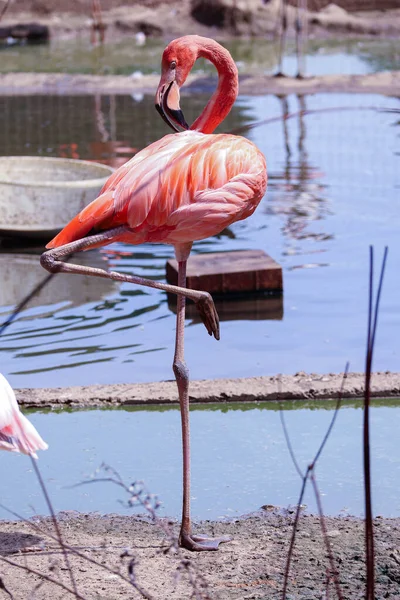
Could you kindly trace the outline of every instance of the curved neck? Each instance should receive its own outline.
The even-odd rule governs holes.
[[[236,65],[228,51],[215,41],[210,39],[199,44],[198,57],[204,57],[214,64],[218,72],[218,85],[216,90],[208,102],[200,116],[195,120],[190,129],[199,131],[203,133],[212,133],[228,114],[232,107],[238,94],[238,71]]]

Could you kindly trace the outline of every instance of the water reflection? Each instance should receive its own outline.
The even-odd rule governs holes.
[[[0,155],[25,155],[63,156],[75,158],[102,160],[104,154],[110,154],[112,159],[118,159],[122,148],[126,159],[142,148],[170,132],[154,110],[154,98],[147,96],[138,102],[130,96],[99,95],[95,96],[26,96],[0,97]],[[188,122],[193,122],[207,102],[208,97],[202,93],[193,97],[182,99],[182,105]],[[225,121],[224,130],[228,130],[238,124],[244,124],[246,120],[245,109],[239,101]]]
[[[116,129],[116,97],[110,95],[108,105],[103,111],[102,95],[98,94],[93,97],[93,120],[95,125],[94,130],[93,141],[89,141],[89,159],[99,163],[106,164],[116,169],[136,154],[139,150],[139,148],[132,147],[127,140],[118,140]],[[67,144],[61,144],[58,150],[58,156],[66,158],[80,159],[82,151],[79,142],[71,142]]]
[[[333,239],[333,235],[322,231],[316,232],[312,231],[312,222],[324,220],[330,214],[329,201],[326,195],[326,186],[322,182],[325,176],[317,167],[311,164],[307,147],[306,111],[307,107],[305,96],[299,94],[296,98],[298,107],[290,110],[288,96],[277,96],[281,105],[283,140],[285,155],[284,167],[282,173],[273,173],[270,177],[269,200],[266,205],[267,214],[284,215],[285,219],[282,228],[285,240],[285,254],[292,255],[298,255],[304,252],[303,247],[295,242],[310,239],[321,242]],[[288,115],[299,110],[297,121],[297,140],[293,150],[290,137]],[[320,253],[325,251],[324,245],[320,245],[316,251]]]
[[[283,320],[283,294],[260,294],[233,295],[222,297],[215,295],[213,297],[220,321],[245,320]],[[192,324],[197,324],[202,323],[197,309],[192,302],[187,302],[186,311],[187,318],[191,320]],[[177,306],[176,296],[168,294],[168,307],[175,315]]]
[[[44,248],[13,248],[13,253],[9,253],[9,248],[4,252],[0,245],[0,307],[12,307],[20,303],[26,295],[43,281],[46,275],[39,262],[39,258]],[[78,275],[71,277],[53,277],[48,284],[35,295],[29,303],[29,307],[43,307],[45,315],[49,313],[49,305],[61,305],[66,303],[71,307],[75,307],[92,302],[113,294],[118,290],[119,284],[111,280]],[[107,258],[98,251],[94,250],[76,256],[72,261],[79,264],[86,265],[107,269]],[[36,318],[41,314],[37,312],[29,318]],[[50,314],[54,311],[50,308]]]

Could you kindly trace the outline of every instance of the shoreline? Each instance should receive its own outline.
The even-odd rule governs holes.
[[[190,404],[225,403],[256,403],[280,400],[308,400],[313,401],[334,399],[339,397],[344,374],[307,374],[302,372],[292,376],[288,375],[266,376],[250,378],[230,379],[202,380],[190,382]],[[174,406],[178,404],[178,397],[175,380],[156,382],[129,384],[111,384],[67,387],[63,388],[28,388],[15,390],[19,404],[25,408],[34,409],[61,408],[65,407],[74,408],[109,407],[167,405]],[[400,373],[373,373],[371,385],[371,398],[400,398]],[[345,382],[342,399],[357,399],[363,397],[365,377],[363,373],[349,373]]]
[[[123,95],[135,93],[153,94],[158,84],[159,75],[143,75],[137,78],[119,75],[102,76],[98,75],[51,73],[0,73],[0,96],[31,95],[83,95],[96,93],[114,95]],[[394,97],[400,95],[400,71],[385,71],[377,73],[364,75],[332,75],[309,77],[301,80],[290,77],[279,78],[263,75],[244,75],[239,77],[239,95],[261,95],[269,93],[279,95],[295,94],[336,93],[380,94]],[[217,77],[194,74],[189,77],[181,93],[191,94],[211,91],[217,86]]]

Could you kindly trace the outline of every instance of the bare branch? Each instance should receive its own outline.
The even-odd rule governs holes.
[[[0,337],[6,329],[15,319],[19,313],[23,310],[33,297],[34,297],[49,283],[56,273],[57,272],[52,272],[44,277],[31,291],[28,295],[23,298],[20,303],[16,306],[7,320],[0,325]],[[71,254],[65,258],[66,263],[71,259],[73,255]],[[1,15],[0,18],[1,21]]]
[[[29,566],[23,565],[9,559],[2,555],[0,555],[0,559],[10,565],[23,570],[31,574],[36,575],[49,582],[54,584],[68,592],[72,594],[79,600],[88,600],[84,596],[75,593],[75,590],[62,583],[62,582],[42,572],[36,570]]]
[[[343,394],[345,382],[347,378],[349,369],[349,362],[346,362],[345,368],[338,397],[335,408],[334,413],[329,426],[319,448],[316,454],[312,464],[313,468],[314,468],[323,450],[330,435],[334,425],[341,405]]]
[[[305,474],[303,475],[296,459],[283,415],[282,405],[280,411],[281,420],[287,445],[295,467],[302,480],[302,485],[300,495],[297,506],[287,558],[286,562],[282,595],[282,600],[286,600],[286,596],[290,569],[293,554],[296,535],[300,515],[301,507],[305,491],[308,478],[313,478],[316,464],[322,452],[334,426],[342,401],[344,386],[348,373],[350,363],[346,363],[341,385],[336,405],[333,416],[323,439],[312,462],[308,466]],[[320,516],[323,523],[323,535],[326,530],[323,520],[322,508],[319,497],[320,496],[316,496],[317,502],[321,511]],[[338,596],[340,600],[343,598],[340,592]],[[327,540],[325,534],[323,539]],[[340,589],[337,584],[337,590]]]
[[[43,279],[39,283],[15,308],[12,313],[4,323],[0,327],[0,335],[2,335],[7,327],[13,322],[16,317],[25,307],[34,296],[38,293],[47,285],[54,275],[54,273],[51,273]]]
[[[376,299],[374,308],[373,303],[374,263],[374,256],[373,247],[370,245],[369,288],[368,313],[368,327],[366,361],[365,374],[364,409],[363,431],[364,471],[365,507],[365,533],[366,555],[366,600],[375,600],[375,560],[373,526],[371,482],[370,453],[370,428],[369,420],[370,394],[373,353],[378,320],[379,308],[388,251],[388,247],[385,247],[380,274]]]
[[[287,596],[287,590],[289,574],[293,553],[296,535],[300,514],[302,501],[304,496],[307,481],[310,469],[310,466],[309,466],[303,478],[301,490],[297,505],[295,517],[292,529],[292,533],[288,552],[287,557],[284,576],[284,581],[282,593],[282,600],[286,600]]]
[[[0,590],[2,590],[8,595],[11,600],[14,600],[14,596],[12,594],[8,589],[6,586],[2,577],[0,577]]]
[[[45,485],[38,466],[34,458],[30,455],[31,462],[40,486],[47,505],[50,513],[53,524],[59,544],[62,549],[66,566],[69,573],[70,578],[73,590],[77,599],[79,596],[78,591],[75,579],[70,563],[69,559],[68,554],[65,547],[62,535],[55,513],[49,494]]]
[[[41,581],[37,584],[36,584],[31,592],[28,600],[34,600],[36,593],[43,585],[43,581]]]
[[[330,570],[328,580],[327,587],[329,590],[329,581],[332,577],[334,583],[338,599],[343,600],[343,595],[339,583],[338,572],[335,566],[331,545],[328,537],[326,527],[322,506],[320,495],[316,481],[314,468],[312,469],[310,474],[310,478],[312,483],[317,504],[320,520],[320,524],[323,537],[325,545],[327,550],[328,558],[330,566]]]
[[[153,600],[153,597],[144,590],[138,583],[136,578],[135,569],[137,562],[136,558],[127,551],[121,554],[121,558],[130,556],[130,560],[128,564],[128,569],[129,579],[132,586],[135,589],[147,600]]]
[[[0,21],[1,21],[5,13],[10,5],[10,0],[3,0],[4,2],[4,4],[1,10],[0,11]]]

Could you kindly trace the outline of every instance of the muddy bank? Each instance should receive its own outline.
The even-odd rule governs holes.
[[[279,399],[294,400],[316,400],[338,398],[343,378],[342,374],[329,374],[323,375],[299,373],[293,376],[285,375],[280,376],[192,381],[190,385],[190,399],[192,403],[231,402],[262,402]],[[39,388],[16,390],[17,399],[21,405],[27,408],[38,408],[70,406],[75,407],[90,407],[157,404],[174,404],[179,401],[175,381],[163,381],[154,383],[101,385],[49,389]],[[370,396],[383,398],[400,397],[400,373],[388,373],[373,373]],[[364,393],[364,375],[360,373],[350,373],[345,382],[343,398],[362,398]]]
[[[154,94],[159,81],[159,75],[146,75],[131,77],[125,76],[75,75],[51,73],[9,73],[0,75],[0,85],[1,95],[41,95],[45,94],[58,95],[66,94],[73,95],[92,94],[96,93],[117,95],[137,93]],[[373,93],[394,96],[400,95],[400,71],[391,71],[365,75],[332,75],[306,78],[301,80],[289,77],[277,77],[263,75],[247,76],[240,77],[240,93],[254,95],[270,93],[283,95],[290,94],[335,93]],[[217,79],[213,77],[205,77],[201,75],[191,75],[182,91],[183,94],[213,91],[217,84]]]
[[[174,37],[185,34],[194,33],[220,38],[238,36],[273,36],[277,29],[280,7],[280,0],[270,0],[266,3],[259,0],[245,0],[241,2],[234,0],[184,0],[178,1],[145,0],[133,4],[123,0],[102,0],[99,4],[102,12],[93,14],[91,9],[92,3],[75,0],[69,1],[67,10],[61,11],[59,0],[21,0],[11,4],[4,17],[2,24],[7,25],[17,22],[26,22],[37,21],[49,27],[51,37],[71,38],[85,34],[89,35],[93,24],[93,19],[105,29],[105,37],[114,41],[139,32],[151,37]],[[304,11],[304,21],[311,37],[325,37],[340,34],[384,36],[395,35],[400,31],[400,10],[394,6],[391,10],[382,10],[355,12],[348,12],[341,1],[342,7],[331,3],[317,11]],[[289,6],[287,14],[288,32],[289,37],[295,37],[296,6]],[[355,9],[355,2],[350,2],[348,9]]]
[[[69,555],[79,592],[87,599],[106,600],[142,597],[120,575],[128,578],[128,565],[131,560],[134,581],[151,599],[160,600],[199,598],[213,600],[222,599],[280,599],[294,515],[284,516],[269,506],[258,515],[230,522],[205,522],[196,530],[213,535],[232,535],[233,541],[222,545],[218,552],[190,553],[184,550],[164,552],[171,542],[162,529],[166,527],[177,536],[179,524],[163,521],[163,527],[151,524],[144,519],[112,515],[60,514],[60,524],[67,544],[79,550],[81,557]],[[73,597],[55,585],[42,579],[39,574],[43,573],[71,588],[71,582],[56,542],[46,537],[45,532],[53,532],[49,520],[36,517],[33,522],[43,530],[38,532],[25,523],[0,523],[0,553],[1,577],[7,589],[18,599],[35,598],[54,600]],[[303,516],[300,520],[289,580],[288,599],[326,598],[326,578],[328,567],[327,553],[321,537],[319,519],[314,516]],[[364,530],[362,521],[349,517],[325,518],[327,530],[344,599],[358,600],[365,597]],[[376,577],[376,598],[400,599],[400,519],[375,518]],[[35,570],[37,574],[27,574],[26,568]],[[332,597],[336,597],[331,583],[329,588]],[[88,559],[101,563],[96,565]],[[15,567],[5,562],[12,561]]]

